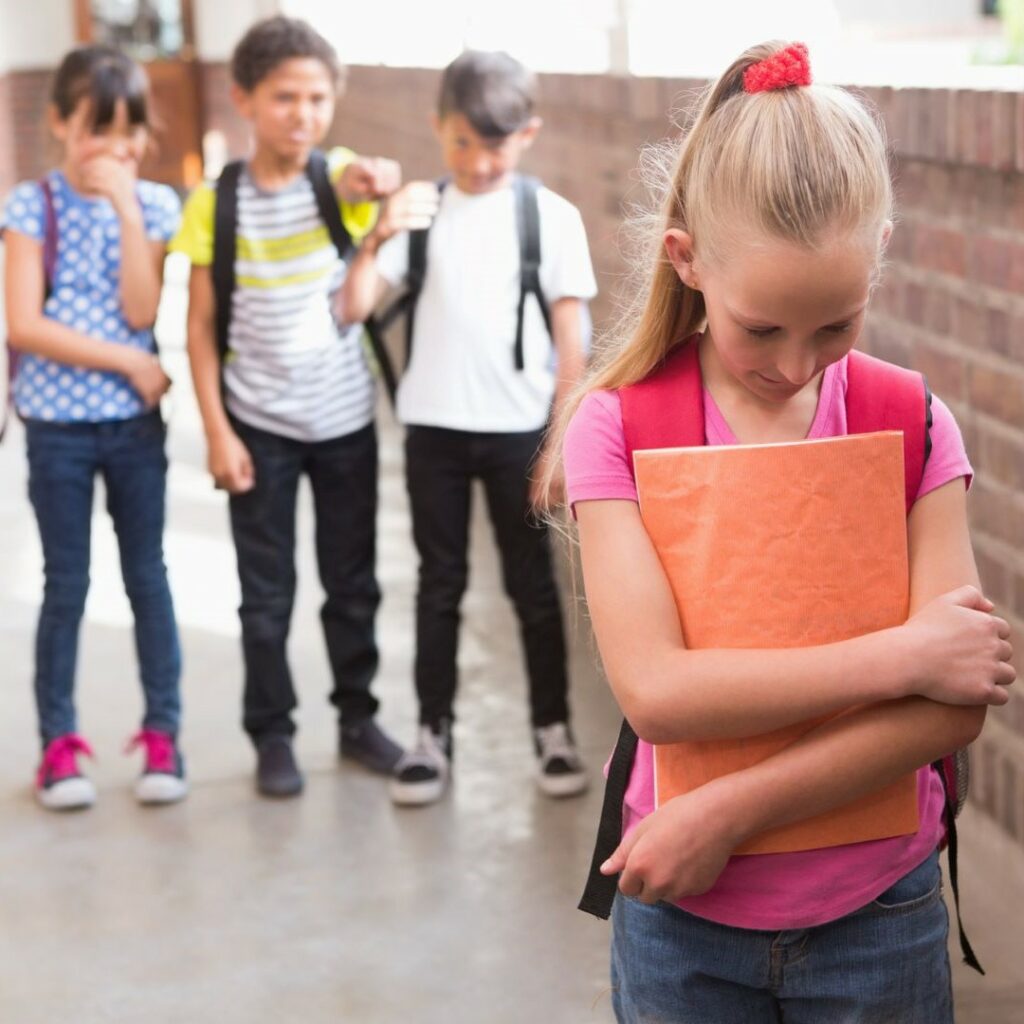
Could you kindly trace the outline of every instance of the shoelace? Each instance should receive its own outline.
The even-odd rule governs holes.
[[[175,749],[173,741],[167,734],[155,730],[143,729],[130,739],[124,752],[130,754],[140,747],[145,747],[145,773],[175,774],[177,769]]]
[[[76,757],[80,755],[94,757],[93,750],[83,738],[76,734],[67,734],[52,741],[47,745],[37,773],[37,785],[43,787],[49,777],[57,779],[79,775]]]
[[[562,723],[555,723],[549,726],[538,728],[537,733],[540,750],[540,758],[545,763],[555,758],[562,758],[570,765],[575,765],[577,761],[577,753],[570,739],[566,726]]]
[[[417,745],[402,756],[396,770],[400,771],[410,766],[423,766],[442,770],[447,761],[447,755],[428,726],[422,726],[419,731]]]

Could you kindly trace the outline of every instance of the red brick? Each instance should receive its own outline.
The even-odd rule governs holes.
[[[971,279],[983,284],[1017,293],[1024,293],[1024,244],[1017,242],[989,236],[979,236],[971,239],[969,253],[969,274]]]
[[[1013,600],[1014,584],[1012,575],[1001,558],[992,556],[975,544],[975,555],[984,594],[998,605],[1010,609]]]
[[[933,392],[947,402],[959,402],[965,400],[967,375],[964,357],[957,355],[953,355],[924,343],[918,343],[914,348],[912,366],[927,378],[929,386]]]
[[[913,249],[914,259],[919,267],[961,277],[965,275],[967,267],[967,240],[962,233],[949,229],[920,224],[915,227]]]
[[[969,368],[969,395],[972,406],[1010,426],[1024,428],[1024,378],[1018,373],[1001,372],[975,364]]]
[[[973,459],[976,470],[985,474],[986,478],[1019,492],[1024,488],[1024,435],[1012,437],[981,424],[978,427],[978,440]]]

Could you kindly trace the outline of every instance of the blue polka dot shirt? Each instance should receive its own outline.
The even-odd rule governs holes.
[[[44,315],[90,337],[152,351],[155,347],[152,329],[134,330],[125,320],[120,297],[120,222],[108,199],[86,197],[76,192],[58,169],[48,173],[56,219],[58,243],[54,280],[43,308]],[[58,422],[98,422],[126,419],[145,413],[145,406],[126,378],[118,373],[74,367],[32,354],[19,354],[13,389],[14,404],[21,418]],[[170,186],[139,180],[136,191],[142,209],[146,238],[166,243],[176,232],[180,216],[180,201]],[[37,180],[20,183],[8,197],[0,226],[43,242],[46,221],[43,191]]]

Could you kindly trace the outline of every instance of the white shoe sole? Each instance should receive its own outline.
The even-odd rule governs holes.
[[[177,802],[185,798],[188,792],[188,785],[185,780],[173,775],[152,773],[140,777],[135,786],[135,797],[140,804],[149,805],[167,804]]]
[[[57,783],[47,788],[37,790],[37,797],[42,806],[50,810],[60,811],[82,809],[92,806],[96,799],[96,791],[92,782],[84,777],[73,777]]]
[[[589,784],[587,775],[582,772],[576,772],[560,775],[548,775],[538,772],[536,776],[536,780],[538,787],[545,795],[558,798],[579,795],[587,789]]]
[[[427,782],[407,783],[394,779],[389,783],[389,791],[392,802],[400,806],[423,806],[436,802],[441,799],[447,787],[447,779],[442,777],[436,780]]]

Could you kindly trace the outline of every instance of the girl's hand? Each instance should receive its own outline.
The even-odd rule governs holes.
[[[157,355],[132,348],[128,353],[128,359],[124,374],[147,408],[153,408],[170,388],[172,381],[163,369]]]
[[[208,461],[208,469],[213,477],[216,488],[225,490],[231,494],[242,494],[252,489],[255,485],[255,472],[251,455],[242,441],[234,431],[228,431],[209,440]]]
[[[84,190],[91,195],[101,196],[109,199],[118,214],[142,215],[135,194],[136,177],[133,164],[107,156],[95,156],[86,161],[81,168],[81,180]]]
[[[687,896],[702,894],[712,888],[734,850],[744,838],[739,829],[732,826],[720,795],[727,788],[727,775],[687,794],[673,798],[641,822],[621,843],[600,869],[605,876],[621,872],[619,888],[622,893],[649,905],[661,901],[675,902]]]
[[[409,183],[397,191],[387,202],[383,208],[377,223],[370,236],[371,244],[378,246],[391,237],[403,231],[428,229],[438,210],[440,201],[440,192],[433,182],[420,181]]]
[[[376,157],[360,157],[348,164],[344,169],[336,185],[336,192],[343,201],[353,204],[379,200],[393,194],[401,185],[401,167],[397,161]]]
[[[1013,653],[1010,641],[1010,628],[1006,621],[991,614],[994,605],[973,586],[965,586],[940,596],[925,605],[909,619],[903,628],[911,639],[914,664],[911,670],[913,692],[942,703],[962,705],[1004,705],[1010,699],[1006,688],[1016,679],[1015,668],[1009,663]]]

